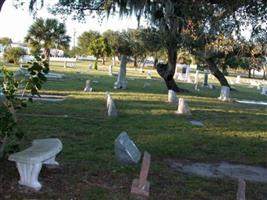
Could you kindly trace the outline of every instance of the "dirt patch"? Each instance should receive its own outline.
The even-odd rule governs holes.
[[[55,168],[50,168],[43,166],[39,176],[39,180],[42,185],[42,189],[40,191],[36,191],[27,187],[18,185],[19,175],[14,163],[6,161],[1,161],[0,164],[1,171],[0,176],[0,200],[32,199],[58,199],[56,200],[65,199],[87,199],[87,194],[98,190],[105,191],[108,195],[113,193],[127,195],[129,189],[127,186],[131,185],[131,180],[128,180],[125,175],[117,176],[111,173],[108,174],[104,172],[93,172],[89,170],[90,163],[84,164],[86,163],[68,162],[60,162],[60,166]]]

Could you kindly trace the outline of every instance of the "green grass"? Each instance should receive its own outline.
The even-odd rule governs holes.
[[[64,69],[61,65],[51,66],[51,71],[67,74],[64,80],[47,82],[42,90],[43,93],[62,94],[67,96],[63,102],[35,102],[19,112],[19,128],[24,131],[26,136],[22,142],[22,148],[29,146],[31,141],[36,138],[57,137],[61,139],[64,145],[62,153],[57,157],[62,167],[51,172],[48,168],[41,172],[40,178],[45,185],[41,193],[25,193],[24,190],[18,189],[21,198],[60,199],[134,199],[129,195],[132,179],[138,177],[140,165],[128,166],[122,166],[116,163],[114,156],[114,141],[120,132],[127,131],[130,136],[141,150],[151,152],[152,160],[149,178],[151,185],[151,199],[212,200],[228,200],[235,199],[237,185],[235,180],[208,179],[181,174],[170,170],[164,162],[164,159],[168,158],[201,162],[212,162],[223,161],[267,167],[267,111],[266,106],[260,106],[221,102],[217,100],[221,89],[216,81],[211,81],[217,88],[213,90],[203,88],[198,92],[193,89],[193,85],[179,82],[178,85],[191,91],[190,93],[183,93],[177,95],[185,98],[192,110],[192,117],[174,115],[177,106],[166,103],[167,97],[167,90],[154,70],[153,75],[157,80],[145,80],[146,74],[141,74],[132,68],[127,71],[127,76],[137,80],[128,80],[128,90],[114,90],[113,87],[116,77],[108,77],[108,67],[100,66],[98,71],[87,69],[87,63],[81,63],[78,67]],[[242,85],[236,85],[238,91],[231,94],[233,98],[266,101],[266,97],[259,94],[260,92]],[[267,199],[267,184],[247,183],[247,197],[251,200],[262,200]],[[119,117],[110,119],[106,115],[105,91],[110,91],[118,109]],[[93,88],[93,93],[82,92],[87,79],[100,81],[92,84]],[[189,119],[199,120],[204,123],[204,127],[194,127],[190,125]],[[148,81],[152,86],[143,88]],[[16,181],[18,177],[11,176],[12,180]],[[17,173],[13,166],[13,174]],[[116,73],[119,68],[115,68]]]

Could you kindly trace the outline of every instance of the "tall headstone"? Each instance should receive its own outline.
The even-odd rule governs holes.
[[[241,76],[239,75],[237,75],[235,82],[236,84],[240,84]]]
[[[221,88],[221,92],[219,97],[218,98],[219,100],[224,101],[231,101],[230,94],[230,88],[226,86],[222,86]]]
[[[118,162],[122,164],[134,164],[138,163],[141,157],[141,153],[133,141],[131,140],[126,132],[122,132],[116,139],[114,143],[115,149],[115,157]]]
[[[126,69],[127,57],[126,55],[122,55],[121,58],[120,68],[119,73],[117,79],[117,80],[114,84],[114,89],[126,89]]]
[[[106,105],[108,109],[108,105],[109,107],[111,100],[112,102],[112,98],[109,92],[106,92],[107,104]]]
[[[86,80],[86,84],[84,90],[86,92],[92,92],[91,83],[91,81],[90,80]]]
[[[149,197],[149,192],[150,184],[148,180],[147,182],[147,179],[149,171],[151,159],[151,157],[149,153],[145,151],[144,154],[143,158],[140,172],[139,179],[134,179],[132,185],[131,190],[131,194],[137,195],[143,197]]]
[[[178,101],[178,99],[176,95],[176,92],[172,90],[168,90],[168,102],[173,103],[177,103]]]
[[[194,84],[198,84],[199,82],[199,70],[196,70],[194,80]]]
[[[237,196],[237,200],[246,200],[245,194],[246,190],[246,182],[242,179],[239,178],[238,181],[238,185]]]
[[[203,85],[204,87],[208,87],[208,73],[209,75],[208,70],[204,70],[204,80]]]
[[[67,61],[64,61],[64,68],[67,68]]]
[[[263,95],[267,95],[267,87],[265,86],[263,86],[262,89],[261,94]]]
[[[107,106],[107,113],[108,117],[117,117],[118,115],[116,107],[114,102],[112,98],[111,98]]]
[[[90,62],[88,65],[88,69],[91,70],[93,69],[93,66]]]
[[[109,65],[108,70],[109,76],[113,76],[113,65]]]
[[[147,71],[147,77],[145,78],[149,79],[152,79],[152,73],[149,69],[149,71]]]
[[[190,83],[191,83],[190,72],[190,67],[188,64],[186,67],[185,80]]]
[[[178,108],[176,112],[176,114],[191,115],[191,111],[187,103],[184,99],[185,98],[179,98]]]

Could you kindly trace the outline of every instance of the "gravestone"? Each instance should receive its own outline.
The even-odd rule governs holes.
[[[146,83],[148,82],[144,83],[143,89],[144,88],[146,88],[151,86],[151,83]]]
[[[147,75],[146,79],[152,79],[152,73],[149,69],[149,71],[147,71]]]
[[[107,103],[106,107],[107,105],[107,109],[109,105],[112,100],[112,98],[109,92],[106,92]]]
[[[236,84],[240,84],[241,78],[240,74],[239,76],[238,74],[235,81]]]
[[[178,108],[176,112],[176,114],[191,115],[191,111],[187,103],[184,99],[185,98],[179,98]]]
[[[198,84],[195,84],[194,90],[195,88],[196,91],[200,91],[199,86],[198,88]]]
[[[64,61],[64,68],[67,68],[67,61]]]
[[[113,65],[109,65],[108,72],[109,76],[113,76]]]
[[[267,95],[267,87],[266,86],[262,87],[261,95],[262,94],[263,95]]]
[[[21,76],[26,77],[30,75],[28,69],[23,67],[19,67],[19,68],[14,74],[14,76]]]
[[[93,65],[91,63],[88,65],[88,69],[91,70],[93,69]]]
[[[246,190],[246,183],[243,179],[239,178],[238,181],[238,185],[237,196],[237,200],[246,200],[245,194]]]
[[[92,89],[90,85],[91,81],[90,80],[86,80],[86,84],[84,90],[86,92],[92,92]]]
[[[176,94],[177,93],[172,90],[168,90],[168,102],[173,103],[177,103],[178,101],[178,99],[176,95]]]
[[[117,117],[118,115],[116,107],[114,102],[112,98],[111,97],[107,105],[107,113],[108,117]]]
[[[198,84],[199,82],[199,70],[196,70],[196,71],[194,79],[194,84]]]
[[[131,140],[126,132],[122,132],[116,139],[114,144],[115,146],[115,156],[117,161],[122,164],[134,164],[138,163],[141,157],[141,153],[133,141]]]
[[[0,88],[0,105],[6,101],[6,99],[4,94],[2,90],[2,88]]]
[[[140,172],[139,179],[134,179],[132,185],[131,190],[131,194],[132,194],[144,197],[149,197],[149,191],[150,185],[149,181],[147,181],[148,174],[150,166],[151,158],[150,154],[149,153],[145,151],[144,154],[143,158]]]
[[[126,55],[122,55],[121,58],[120,68],[119,71],[118,75],[117,80],[114,84],[114,89],[126,89],[126,69],[127,57]]]
[[[195,126],[204,126],[202,122],[194,120],[191,120],[190,123]]]
[[[187,64],[185,76],[185,80],[190,83],[191,83],[190,74],[190,66],[188,65]]]
[[[230,88],[226,86],[222,86],[221,88],[221,92],[219,97],[218,98],[219,100],[224,101],[231,101],[230,96]]]
[[[208,70],[204,70],[204,80],[203,85],[204,87],[208,87],[208,73],[209,75]]]

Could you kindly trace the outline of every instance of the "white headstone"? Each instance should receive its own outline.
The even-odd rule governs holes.
[[[90,63],[88,66],[88,68],[90,71],[93,67],[94,66]]]
[[[195,88],[196,91],[200,91],[199,86],[198,88],[198,84],[195,84],[194,90]]]
[[[198,84],[199,80],[199,70],[196,70],[196,71],[194,79],[194,84]]]
[[[190,83],[191,83],[190,74],[190,66],[188,65],[187,64],[186,69],[185,80]]]
[[[86,80],[86,84],[84,90],[86,92],[92,92],[92,89],[90,85],[91,81],[90,80]]]
[[[107,104],[107,109],[110,104],[112,100],[112,98],[109,92],[106,92]]]
[[[191,111],[187,103],[184,99],[185,98],[179,98],[178,108],[176,112],[176,114],[191,115]]]
[[[149,69],[149,71],[147,71],[147,77],[145,78],[149,79],[152,79],[152,73]]]
[[[222,86],[221,89],[221,93],[219,97],[218,98],[219,100],[224,101],[231,101],[230,96],[230,88],[226,86]]]
[[[237,75],[235,83],[238,84],[240,84],[241,78],[241,76],[239,75]]]
[[[178,101],[178,99],[176,95],[176,94],[177,93],[172,90],[168,90],[168,102],[173,103],[177,103]]]
[[[117,80],[114,84],[114,89],[126,89],[126,69],[127,57],[126,55],[122,55],[121,58],[120,68],[119,73],[117,79]]]
[[[143,88],[146,88],[151,86],[151,83],[149,83],[145,82]]]
[[[262,87],[261,95],[262,94],[263,95],[267,95],[267,87],[266,86]]]
[[[114,102],[112,98],[111,98],[108,103],[107,106],[107,111],[108,117],[117,117],[118,115],[116,107]]]
[[[139,162],[141,157],[141,153],[135,144],[129,137],[126,132],[122,132],[116,139],[114,143],[115,149],[115,155],[116,159],[119,163],[126,164],[130,164],[137,163]]]
[[[110,71],[108,71],[109,75],[109,76],[113,76],[113,65],[109,65],[109,66],[108,70]]]

